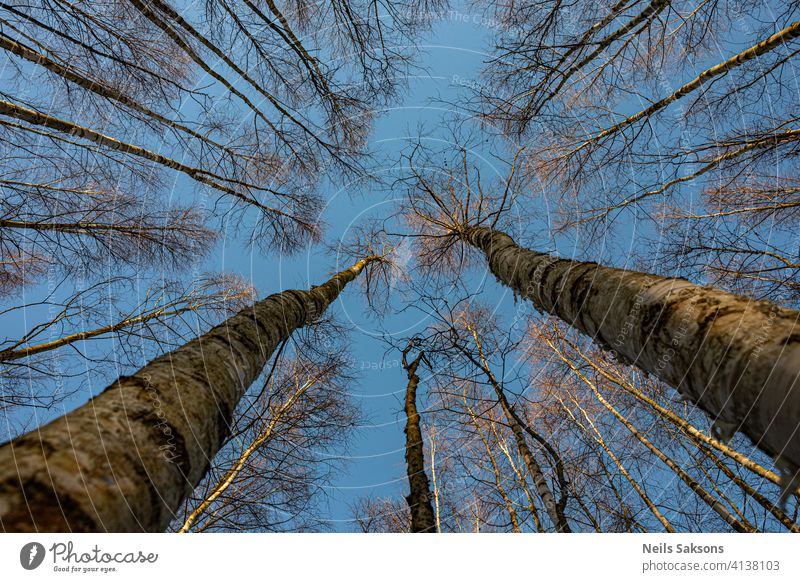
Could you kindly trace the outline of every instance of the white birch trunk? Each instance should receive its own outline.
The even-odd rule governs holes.
[[[760,449],[769,454],[789,473],[796,471],[800,463],[800,312],[753,300],[687,281],[560,258],[521,248],[505,233],[481,227],[466,229],[463,239],[486,254],[490,271],[516,294],[531,300],[539,310],[559,317],[626,361],[668,383],[715,419],[715,431],[724,438],[739,430],[748,436]]]
[[[298,328],[320,316],[342,291],[376,257],[370,257],[339,273],[324,284],[307,290],[288,290],[259,301],[198,338],[152,361],[132,375],[121,377],[85,405],[0,447],[0,528],[6,531],[164,531],[183,499],[200,481],[229,431],[232,415],[245,391],[259,375],[278,344]]]

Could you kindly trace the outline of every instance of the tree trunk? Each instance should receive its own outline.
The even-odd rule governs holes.
[[[514,462],[511,452],[503,437],[498,432],[495,426],[491,424],[491,430],[496,442],[508,461],[520,487],[525,494],[528,501],[528,506],[524,508],[529,510],[537,532],[541,533],[545,533],[545,531],[535,503],[534,497],[529,487],[525,476]]]
[[[703,443],[719,451],[745,468],[757,475],[768,480],[777,485],[783,485],[780,476],[762,466],[745,455],[714,438],[707,435],[673,411],[662,406],[639,390],[631,383],[614,374],[613,374],[580,351],[576,345],[562,338],[560,339],[566,343],[588,364],[599,374],[634,397],[640,402],[651,408],[665,420],[677,427],[685,434],[698,443]],[[795,490],[791,494],[798,495],[799,491]]]
[[[407,419],[405,430],[406,438],[405,455],[410,492],[406,499],[410,509],[411,517],[411,533],[437,533],[436,521],[432,503],[432,495],[428,478],[425,472],[423,442],[420,419],[416,403],[416,392],[419,382],[419,378],[416,371],[423,356],[422,352],[411,362],[406,361],[410,345],[403,353],[402,362],[407,374],[408,380],[405,401],[405,411]]]
[[[122,376],[84,406],[0,447],[0,526],[7,531],[162,531],[173,518],[183,498],[198,484],[229,431],[235,407],[282,340],[324,312],[348,283],[357,277],[367,264],[380,258],[368,257],[310,290],[288,290],[259,301],[198,338],[152,361],[130,376]]]
[[[563,512],[564,504],[556,502],[551,489],[546,480],[541,466],[536,459],[527,443],[520,418],[514,411],[505,394],[503,387],[494,375],[484,354],[481,342],[476,330],[468,326],[469,330],[473,337],[479,354],[479,360],[475,360],[469,353],[465,353],[484,373],[494,390],[507,422],[514,436],[520,455],[525,463],[534,482],[536,490],[544,505],[546,510],[552,521],[556,531],[560,533],[571,533],[571,529]]]
[[[187,533],[197,524],[198,520],[206,514],[217,499],[231,487],[248,464],[250,457],[272,440],[276,427],[286,414],[308,390],[316,384],[315,379],[309,379],[300,386],[282,405],[277,408],[267,424],[254,440],[244,449],[232,465],[213,486],[210,491],[190,513],[177,533]]]
[[[481,428],[480,423],[473,409],[469,406],[465,395],[463,399],[464,405],[470,417],[472,424],[483,444],[488,458],[490,462],[496,488],[505,506],[514,533],[521,533],[519,522],[516,510],[512,501],[502,484],[501,472],[496,462],[492,448],[487,437]],[[494,421],[489,419],[490,427],[493,427]]]
[[[538,309],[557,316],[630,363],[668,383],[717,420],[716,431],[725,437],[740,429],[760,448],[790,469],[800,467],[800,389],[795,389],[800,375],[800,312],[781,308],[767,301],[756,301],[682,280],[559,258],[521,248],[507,234],[484,227],[472,227],[463,232],[463,239],[485,253],[491,272],[516,293],[531,300]]]

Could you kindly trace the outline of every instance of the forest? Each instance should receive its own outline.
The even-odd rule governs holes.
[[[800,532],[800,2],[794,0],[206,0],[0,0],[0,532],[361,532],[365,533]]]

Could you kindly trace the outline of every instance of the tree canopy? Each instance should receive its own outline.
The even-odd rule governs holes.
[[[438,1],[108,0],[86,3],[44,0],[32,3],[0,2],[0,322],[0,412],[5,420],[0,457],[0,529],[16,530],[523,532],[800,531],[800,300],[798,126],[800,3],[759,0],[494,1],[488,3]]]

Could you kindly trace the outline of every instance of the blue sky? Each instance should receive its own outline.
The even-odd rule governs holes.
[[[352,385],[352,395],[368,422],[357,431],[351,447],[346,471],[331,488],[330,519],[335,530],[351,530],[349,506],[356,498],[367,495],[400,498],[405,494],[404,435],[403,399],[406,382],[405,373],[398,364],[400,354],[386,351],[388,346],[378,339],[384,332],[401,337],[421,331],[426,322],[418,312],[390,313],[380,322],[366,313],[360,289],[355,283],[346,289],[333,309],[338,319],[352,324],[353,330],[349,338],[355,368],[360,371],[360,380]],[[476,74],[486,56],[484,50],[490,30],[480,26],[480,16],[456,11],[439,23],[421,46],[421,69],[408,80],[408,90],[402,102],[388,109],[377,121],[370,144],[386,161],[386,166],[376,169],[388,178],[398,173],[400,153],[422,126],[430,140],[442,137],[438,123],[453,109],[438,101],[458,102],[463,90],[459,83],[476,82]],[[280,259],[278,268],[275,261],[251,253],[246,264],[238,260],[238,246],[222,252],[228,268],[250,273],[262,294],[293,287],[304,288],[310,283],[319,283],[332,273],[336,259],[315,246],[296,257]],[[394,200],[401,193],[376,190],[353,195],[350,184],[331,185],[328,191],[328,203],[323,218],[328,225],[327,241],[346,240],[349,228],[366,218],[383,217],[395,211]],[[507,293],[495,285],[489,285],[486,301],[499,302]]]

